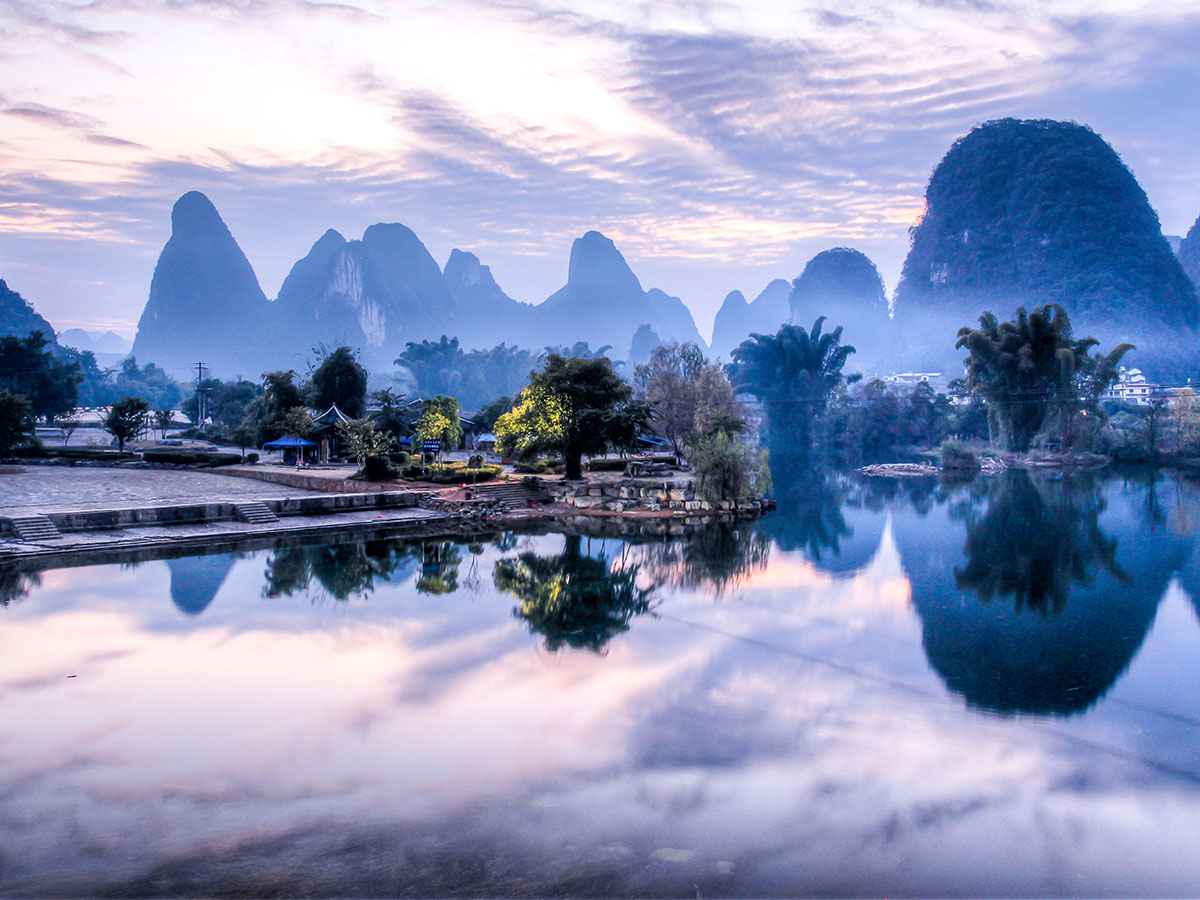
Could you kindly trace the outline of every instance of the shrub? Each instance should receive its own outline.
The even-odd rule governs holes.
[[[251,452],[245,455],[245,461],[252,464],[258,462],[260,455],[256,452]]]
[[[236,464],[242,461],[240,454],[229,452],[217,452],[182,449],[150,449],[143,452],[142,457],[146,462],[213,467]]]
[[[423,474],[419,466],[411,466],[404,470],[404,477],[429,483],[438,484],[450,484],[473,483],[494,480],[501,476],[503,469],[498,465],[486,465],[477,467],[465,466],[459,464],[440,469],[433,468],[427,469]]]
[[[979,461],[974,453],[959,440],[954,438],[948,438],[942,444],[939,450],[940,465],[943,469],[964,470],[977,470],[981,467]]]
[[[544,474],[550,470],[550,466],[542,461],[534,461],[532,462],[518,462],[513,465],[514,472],[521,474]]]
[[[136,458],[137,454],[129,451],[119,451],[93,447],[66,447],[64,448],[53,448],[49,449],[49,455],[60,458],[69,459],[101,461],[105,460],[116,461],[128,460]]]
[[[407,466],[410,463],[411,457],[409,453],[405,451],[395,451],[388,453],[388,459],[395,465],[401,467]]]
[[[587,464],[588,471],[597,472],[601,472],[624,471],[629,461],[626,459],[592,459]]]
[[[383,481],[395,479],[399,473],[386,456],[370,455],[365,458],[364,474],[367,481]]]
[[[480,454],[476,453],[470,455],[467,466],[468,468],[477,469],[484,466],[484,457]]]

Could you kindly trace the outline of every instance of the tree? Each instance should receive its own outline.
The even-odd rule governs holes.
[[[82,421],[77,417],[71,414],[56,417],[55,423],[62,435],[62,440],[63,446],[68,446],[72,434],[82,425]]]
[[[723,430],[716,431],[695,439],[690,449],[690,456],[695,474],[697,491],[708,501],[734,501],[765,493],[770,484],[770,475],[764,450],[750,446],[737,435]]]
[[[153,420],[161,435],[165,440],[167,429],[174,423],[174,411],[170,409],[160,409],[153,412]]]
[[[173,408],[182,401],[184,392],[181,386],[166,374],[164,370],[151,363],[139,367],[135,358],[131,356],[123,360],[118,368],[107,373],[103,391],[105,403],[111,403],[113,399],[126,396],[143,398],[152,408]]]
[[[412,434],[416,415],[414,409],[415,401],[408,400],[404,394],[398,394],[388,387],[371,393],[371,401],[379,407],[372,417],[377,430],[391,435],[395,440]]]
[[[696,429],[697,411],[701,401],[699,378],[709,363],[696,343],[689,342],[684,344],[674,343],[655,347],[647,364],[636,366],[634,383],[643,399],[654,406],[658,415],[658,430],[669,440],[676,455],[681,455],[686,437]]]
[[[773,443],[787,443],[802,449],[812,445],[812,421],[823,412],[831,396],[845,381],[842,369],[855,348],[841,343],[842,326],[826,333],[822,331],[825,320],[824,316],[817,318],[810,332],[796,325],[783,325],[775,336],[754,334],[732,351],[733,361],[728,368],[729,379],[737,391],[756,397],[764,404]]]
[[[0,457],[6,456],[13,448],[34,436],[34,419],[31,405],[25,396],[0,389]]]
[[[545,450],[561,451],[565,464],[565,474],[568,479],[581,479],[583,454],[604,452],[614,439],[614,430],[620,422],[617,412],[632,400],[632,391],[628,384],[613,372],[611,361],[606,356],[597,359],[565,358],[553,353],[547,357],[544,368],[532,375],[529,385],[519,397],[517,407],[499,419],[496,425],[497,442],[502,452],[520,455]]]
[[[310,411],[303,405],[298,405],[284,412],[278,421],[281,435],[290,435],[306,439],[315,426],[315,422]]]
[[[264,393],[246,407],[245,422],[257,430],[257,443],[261,444],[290,433],[284,420],[296,408],[306,410],[301,390],[295,383],[295,371],[289,370],[266,373],[263,377]],[[303,430],[306,435],[311,429],[311,415],[310,422]],[[290,424],[295,427],[298,423],[294,417]]]
[[[443,451],[456,448],[463,436],[459,412],[459,404],[456,399],[441,395],[425,400],[422,406],[422,410],[415,424],[415,433],[420,441],[438,440]]]
[[[26,337],[0,336],[0,389],[25,396],[35,417],[50,421],[57,416],[74,410],[78,401],[78,385],[81,375],[77,365],[59,360],[48,348],[52,343],[40,331],[33,331]]]
[[[385,432],[377,431],[374,422],[365,418],[350,421],[338,427],[352,456],[360,464],[369,456],[381,456],[391,449],[393,442],[391,435]]]
[[[1078,435],[1076,424],[1079,414],[1092,415],[1097,428],[1103,420],[1098,398],[1119,376],[1119,361],[1134,346],[1123,343],[1103,357],[1091,352],[1098,343],[1094,338],[1074,339],[1068,315],[1061,306],[1050,304],[1028,313],[1022,306],[1014,320],[1001,322],[989,311],[980,316],[980,328],[961,327],[956,346],[968,350],[966,363],[968,386],[987,401],[995,438],[1008,450],[1027,451],[1036,434],[1042,434],[1071,446]]]
[[[119,450],[123,451],[125,442],[137,436],[146,426],[149,415],[149,404],[141,398],[123,397],[112,404],[102,423],[103,427],[117,439]]]
[[[352,350],[344,345],[327,354],[312,374],[309,390],[310,406],[322,412],[335,404],[351,419],[360,419],[365,415],[368,374],[366,369],[358,362]]]
[[[514,404],[513,397],[505,395],[501,396],[482,407],[473,417],[477,427],[484,432],[492,432],[499,417],[512,409]]]

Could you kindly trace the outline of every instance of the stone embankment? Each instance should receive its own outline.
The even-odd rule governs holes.
[[[749,517],[760,515],[773,507],[773,501],[758,499],[711,501],[704,499],[696,492],[693,479],[687,478],[672,479],[622,478],[617,480],[593,481],[582,483],[558,482],[544,482],[541,486],[559,502],[575,510],[617,513],[651,513],[686,516]]]

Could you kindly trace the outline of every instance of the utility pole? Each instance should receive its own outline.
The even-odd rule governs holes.
[[[204,372],[205,366],[203,362],[197,362],[195,365],[197,373],[196,389],[197,405],[197,428],[202,430],[208,414],[206,398],[206,392],[202,387],[204,379]]]

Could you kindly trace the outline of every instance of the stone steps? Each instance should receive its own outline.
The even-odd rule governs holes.
[[[507,509],[526,508],[532,503],[542,504],[550,502],[550,497],[542,489],[522,483],[501,483],[480,485],[473,488],[474,496],[478,499],[493,500],[504,504]]]
[[[36,542],[50,540],[61,539],[62,535],[58,528],[49,519],[42,515],[34,514],[9,518],[9,521],[15,534],[20,541],[27,542]]]
[[[280,518],[260,501],[245,501],[233,504],[237,520],[253,524],[266,524],[278,522]]]

